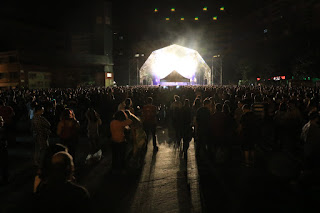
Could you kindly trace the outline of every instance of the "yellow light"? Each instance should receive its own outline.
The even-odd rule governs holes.
[[[182,22],[184,19],[185,21],[184,17],[181,17]]]
[[[204,6],[203,11],[207,11],[207,7],[205,7]]]
[[[217,20],[217,16],[216,16],[212,18],[214,19],[212,20]]]
[[[224,7],[220,7],[220,11],[224,11],[225,8]]]
[[[158,9],[156,8],[155,7],[154,12],[158,12]]]
[[[171,19],[167,17],[166,20],[167,21],[169,21]]]
[[[171,11],[174,12],[175,12],[175,8],[171,8]]]
[[[195,20],[198,21],[200,19],[197,17],[195,17]]]

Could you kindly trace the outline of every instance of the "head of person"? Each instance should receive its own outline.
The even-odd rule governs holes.
[[[244,101],[243,100],[239,100],[237,106],[238,104],[238,108],[242,109],[243,105],[244,105]]]
[[[132,106],[132,102],[131,98],[126,98],[125,101],[125,106],[127,107],[131,107]]]
[[[210,110],[211,106],[211,102],[212,103],[210,99],[206,98],[203,102],[203,106],[209,108]]]
[[[251,111],[250,106],[251,105],[245,104],[244,104],[242,108],[242,111],[245,113]]]
[[[74,115],[73,110],[69,109],[70,108],[65,108],[62,113],[61,116],[63,120],[69,120],[74,118]]]
[[[116,112],[114,116],[114,119],[120,121],[125,121],[127,118],[127,114],[122,110],[120,110]]]
[[[314,123],[318,123],[319,121],[319,112],[317,111],[312,111],[308,114],[309,120],[310,121]]]
[[[216,104],[215,105],[215,112],[222,112],[222,104],[218,103]]]
[[[147,100],[147,104],[152,104],[153,102],[153,98],[152,97],[148,97]]]
[[[51,162],[51,166],[49,176],[49,181],[58,182],[64,182],[72,179],[72,178],[74,171],[74,166],[73,157],[68,153],[64,151],[62,151],[55,153],[52,157]]]
[[[228,104],[223,104],[222,111],[223,112],[227,114],[230,114],[230,108]]]
[[[190,107],[190,103],[189,99],[185,99],[184,102],[184,106]]]
[[[180,101],[180,96],[176,95],[174,95],[174,100],[177,101],[175,102]]]
[[[40,115],[42,115],[44,112],[44,107],[41,105],[36,105],[34,109],[35,114]]]
[[[96,112],[93,108],[89,108],[87,112],[87,116],[88,120],[93,121],[97,121],[97,113]]]

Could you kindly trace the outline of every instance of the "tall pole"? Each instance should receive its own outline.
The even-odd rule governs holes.
[[[138,58],[140,57],[137,57],[136,69],[137,71],[137,85],[139,85],[139,71]]]
[[[128,74],[129,80],[128,83],[130,87],[131,84],[131,80],[130,71],[131,73],[130,64],[130,58],[128,64],[128,69],[129,73]]]
[[[223,83],[223,76],[222,63],[222,58],[220,55],[220,84],[222,87]]]
[[[213,57],[214,58],[212,55],[212,62],[211,75],[211,85],[215,84],[214,83],[213,80],[213,75],[214,77],[213,72],[213,59],[214,61]]]

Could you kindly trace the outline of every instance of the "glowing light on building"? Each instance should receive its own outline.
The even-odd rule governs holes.
[[[195,17],[195,20],[198,21],[200,19],[197,17]]]
[[[209,8],[205,7],[204,6],[203,11],[207,11],[208,9]]]
[[[169,21],[171,19],[168,17],[167,16],[166,21]]]
[[[215,16],[214,15],[213,20],[217,20],[218,18],[219,17]]]
[[[262,78],[257,78],[257,81],[260,81],[261,79]]]
[[[158,9],[156,8],[155,7],[154,12],[158,12]]]
[[[175,8],[171,8],[171,12],[175,12]]]
[[[181,17],[181,20],[184,21],[186,19],[183,17]]]
[[[220,11],[224,11],[225,9],[225,7],[220,7]]]

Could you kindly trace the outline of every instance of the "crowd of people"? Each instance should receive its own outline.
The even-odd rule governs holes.
[[[241,166],[249,168],[259,166],[263,168],[263,161],[257,157],[257,153],[261,154],[271,152],[282,153],[288,157],[295,166],[296,170],[289,178],[299,181],[307,191],[316,184],[319,176],[320,162],[319,89],[303,87],[290,88],[286,86],[196,86],[167,87],[157,86],[138,86],[136,87],[122,87],[31,90],[25,89],[13,89],[1,91],[0,96],[0,144],[2,180],[6,184],[9,180],[7,160],[8,156],[7,147],[14,144],[17,125],[20,121],[29,122],[34,139],[34,163],[36,170],[35,186],[34,191],[37,195],[51,199],[66,199],[55,195],[62,192],[62,188],[69,192],[65,196],[76,197],[84,201],[86,205],[90,195],[84,188],[74,184],[73,170],[76,166],[73,162],[77,155],[77,149],[79,137],[86,136],[90,145],[90,151],[86,161],[101,152],[99,137],[105,134],[110,139],[112,146],[112,169],[115,174],[125,174],[128,161],[128,155],[135,159],[131,162],[137,167],[143,166],[143,157],[146,151],[146,145],[151,135],[154,152],[158,151],[156,132],[158,126],[169,128],[169,136],[176,147],[182,147],[183,156],[187,159],[187,152],[190,141],[194,138],[198,164],[205,160],[214,165],[227,166],[233,158],[231,149],[237,148],[242,154]],[[49,137],[56,137],[60,140],[52,146],[49,142]],[[131,152],[127,154],[130,147]]]

